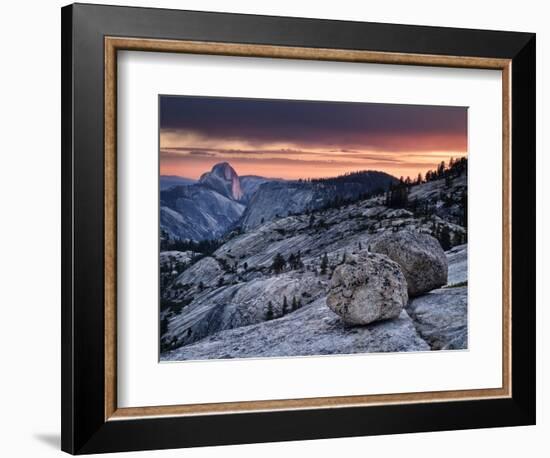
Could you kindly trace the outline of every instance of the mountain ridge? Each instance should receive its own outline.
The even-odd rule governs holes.
[[[222,237],[225,233],[236,228],[249,230],[265,222],[293,214],[299,214],[329,206],[336,200],[341,201],[352,200],[385,191],[389,186],[398,182],[396,178],[384,172],[370,170],[329,178],[306,180],[291,180],[275,179],[254,175],[239,176],[229,162],[221,162],[214,165],[210,171],[203,173],[196,183],[174,186],[161,191],[161,228],[164,232],[164,238],[170,240],[187,239],[197,241]]]

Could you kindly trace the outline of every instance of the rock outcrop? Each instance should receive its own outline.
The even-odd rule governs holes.
[[[467,286],[460,287],[448,287],[439,289],[414,299],[407,305],[407,311],[413,319],[417,330],[424,340],[428,342],[433,350],[447,350],[466,349],[468,345],[468,321],[467,298]]]
[[[214,190],[220,194],[233,200],[241,200],[244,194],[241,188],[239,176],[229,163],[225,162],[215,164],[210,172],[204,173],[200,178],[199,182],[204,185]]]
[[[400,314],[408,299],[407,290],[407,283],[399,265],[384,255],[366,252],[362,252],[358,255],[351,257],[335,269],[332,276],[331,285],[327,298],[327,305],[347,323],[352,324],[364,325],[377,321],[395,318]]]
[[[190,262],[198,253],[191,251],[179,251],[174,250],[170,251],[164,251],[160,253],[159,259],[161,268],[166,267],[177,264],[186,264]]]
[[[258,323],[271,319],[276,319],[291,313],[321,297],[325,297],[329,282],[320,279],[309,273],[284,274],[233,284],[229,282],[213,290],[203,290],[190,282],[195,274],[199,278],[207,279],[218,272],[219,268],[213,258],[208,257],[200,261],[180,276],[181,288],[185,290],[187,297],[193,296],[193,300],[186,308],[185,313],[176,315],[169,319],[169,329],[163,338],[166,344],[185,345],[194,342],[214,333],[226,330]]]
[[[468,256],[467,243],[462,245],[459,245],[446,252],[448,263],[448,285],[455,285],[463,283],[468,280]]]
[[[262,184],[274,181],[283,181],[279,179],[264,178],[266,177],[251,175],[246,175],[244,176],[240,176],[240,183],[243,194],[242,201],[248,203],[252,197],[258,189]]]
[[[387,352],[429,351],[430,347],[418,334],[410,317],[403,311],[397,318],[376,323],[366,326],[348,326],[327,307],[323,297],[293,313],[277,319],[219,332],[194,343],[161,354],[161,360],[168,361],[262,357],[276,357]]]
[[[414,297],[447,284],[448,267],[446,255],[437,239],[429,235],[407,230],[380,234],[369,241],[369,251],[386,255],[400,266],[407,281],[409,296]]]

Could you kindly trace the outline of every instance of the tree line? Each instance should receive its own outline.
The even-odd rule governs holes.
[[[266,313],[266,321],[272,320],[276,318],[280,318],[289,313],[298,309],[302,306],[301,297],[297,299],[294,295],[291,303],[288,302],[286,294],[283,297],[283,301],[281,305],[281,311],[279,315],[275,317],[276,311],[272,301],[268,302]]]
[[[208,255],[212,254],[222,243],[220,240],[213,239],[197,241],[189,240],[175,240],[169,239],[168,235],[165,230],[161,230],[160,247],[161,251],[191,251]]]

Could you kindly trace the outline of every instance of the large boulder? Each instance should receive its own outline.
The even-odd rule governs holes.
[[[332,276],[330,290],[326,300],[327,305],[347,323],[363,325],[382,320],[398,317],[408,300],[406,280],[398,264],[394,262],[385,255],[370,253],[365,251],[356,256],[352,256],[346,262],[335,269]]]
[[[384,254],[394,261],[399,264],[406,278],[408,287],[408,294],[412,297],[417,296],[447,284],[448,266],[446,255],[437,239],[427,234],[407,230],[403,231],[386,233],[375,236],[369,243],[369,250],[374,253]]]

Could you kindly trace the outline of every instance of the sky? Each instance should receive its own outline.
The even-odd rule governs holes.
[[[359,170],[380,170],[398,177],[414,177],[436,167],[442,161],[467,155],[467,107],[335,102],[175,96],[160,96],[160,175],[176,175],[189,178],[198,178],[218,162],[229,162],[239,175],[258,175],[267,177],[289,179],[328,177]]]

